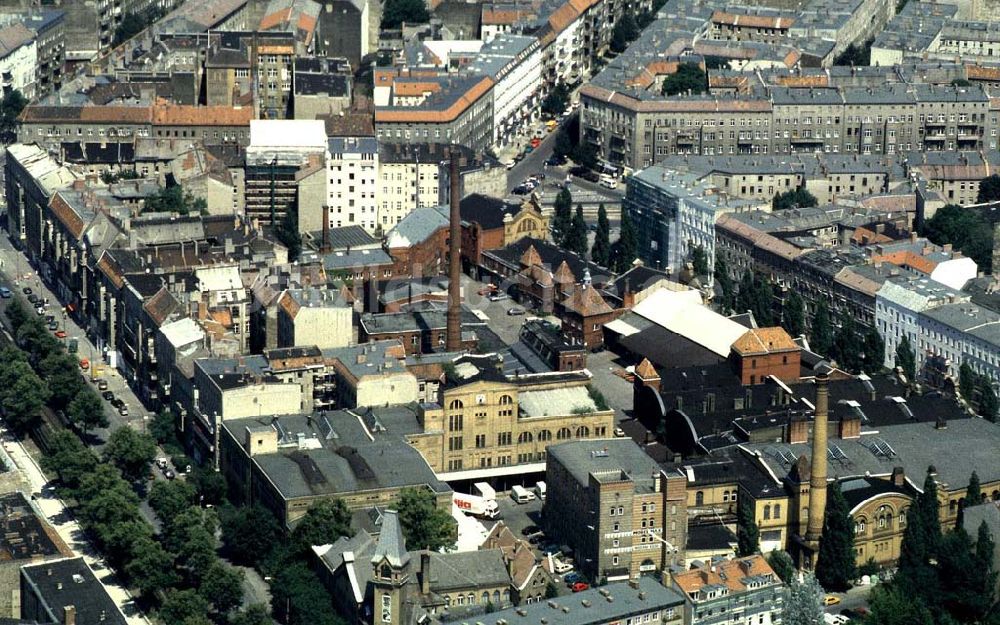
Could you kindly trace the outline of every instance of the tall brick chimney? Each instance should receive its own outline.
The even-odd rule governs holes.
[[[822,533],[826,505],[827,483],[828,403],[828,372],[822,372],[816,376],[816,390],[815,419],[813,429],[810,487],[807,530],[805,539],[814,554],[818,554],[819,543]]]
[[[453,352],[461,350],[461,285],[460,281],[461,271],[461,219],[460,215],[459,166],[459,158],[460,152],[458,146],[452,145],[450,151],[450,215],[449,276],[449,290],[447,316],[446,349]]]

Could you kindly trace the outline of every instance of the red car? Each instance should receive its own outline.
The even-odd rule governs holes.
[[[54,332],[54,336],[59,339],[63,339],[66,338],[67,334],[64,330],[58,330]]]
[[[587,590],[590,588],[589,584],[582,582],[577,582],[571,585],[571,591],[575,593]]]

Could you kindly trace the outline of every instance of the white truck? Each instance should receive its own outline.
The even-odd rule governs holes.
[[[499,515],[499,506],[496,500],[495,490],[486,482],[478,482],[473,485],[475,491],[479,494],[467,494],[455,492],[453,496],[453,502],[462,512],[474,516],[490,519],[496,519]]]
[[[535,489],[537,495],[540,500],[544,501],[546,500],[547,490],[546,481],[537,481]]]
[[[517,504],[524,504],[536,499],[535,494],[519,485],[513,485],[511,491],[511,497]]]

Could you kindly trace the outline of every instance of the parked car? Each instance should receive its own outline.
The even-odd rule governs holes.
[[[32,290],[31,288],[26,286],[22,288],[22,293],[25,295],[30,295],[32,294]]]
[[[12,291],[8,288],[4,287],[0,287],[0,298],[7,299],[11,298],[12,296]]]
[[[54,321],[55,321],[55,316],[51,314],[46,314],[45,319],[46,323],[50,323]]]
[[[55,321],[50,321],[47,326],[50,331],[57,331],[59,327],[58,323]]]
[[[36,305],[39,300],[38,296],[32,293],[27,296],[28,301],[33,305]]]
[[[535,137],[531,139],[530,144],[532,148],[537,148],[541,143],[541,139],[537,137]]]
[[[827,594],[829,595],[825,595],[823,602],[825,606],[829,606],[836,605],[841,603],[841,599],[836,596]]]
[[[120,416],[128,416],[129,413],[128,408],[126,405],[123,404],[118,407],[118,412]]]
[[[507,314],[510,316],[520,316],[525,314],[526,312],[524,308],[516,307],[508,309]]]
[[[575,593],[584,591],[590,588],[589,584],[582,582],[576,582],[571,585],[571,590]]]
[[[89,360],[87,358],[83,358],[79,360],[79,365],[82,370],[88,370],[90,366]]]
[[[116,408],[119,408],[124,405],[124,402],[119,398],[115,398],[111,400],[110,399],[110,403]]]
[[[54,333],[55,338],[59,339],[63,339],[66,338],[67,334],[64,330],[59,330],[57,329]]]
[[[175,479],[176,475],[174,471],[167,469],[164,473],[164,477],[165,475],[166,479],[171,480]]]
[[[541,532],[541,530],[538,526],[532,525],[528,525],[521,530],[521,534],[524,536],[530,536]]]
[[[563,577],[563,581],[570,585],[576,583],[584,581],[583,577],[580,573],[576,572],[570,572]]]
[[[483,296],[487,295],[497,290],[497,286],[491,283],[478,290],[478,295]]]
[[[530,193],[533,189],[533,188],[522,184],[512,189],[511,193],[515,195],[526,195]]]
[[[620,427],[615,427],[613,431],[614,436],[617,437],[625,437],[626,434],[625,434],[624,430]]]
[[[508,299],[509,297],[507,294],[499,291],[495,291],[490,294],[489,301],[496,302]]]
[[[528,537],[528,543],[534,546],[537,546],[545,539],[544,534],[536,534]]]
[[[97,382],[97,386],[98,390],[103,391],[107,391],[108,389],[108,383],[106,380],[102,379]]]
[[[107,401],[112,402],[116,399],[112,391],[106,390],[101,393],[102,398]]]
[[[567,162],[565,157],[561,156],[554,155],[545,161],[545,164],[549,166],[559,166],[563,165]]]

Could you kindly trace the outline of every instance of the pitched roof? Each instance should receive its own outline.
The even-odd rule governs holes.
[[[658,378],[659,376],[651,362],[646,358],[643,359],[635,369],[635,374],[640,378],[645,379]]]
[[[453,121],[461,115],[471,106],[491,90],[494,82],[491,77],[484,77],[451,102],[448,107],[441,110],[414,107],[380,108],[375,110],[375,121],[381,123],[437,123]]]
[[[732,344],[733,350],[742,355],[753,354],[765,354],[777,351],[796,351],[800,349],[782,327],[770,327],[750,329]]]
[[[254,118],[253,107],[208,106],[166,105],[153,107],[152,121],[154,125],[179,126],[249,126],[250,120]]]
[[[574,275],[567,262],[563,260],[554,273],[555,282],[562,284],[571,284],[576,282],[576,278]]]
[[[584,317],[613,313],[613,309],[608,305],[598,291],[591,284],[587,284],[579,288],[575,289],[573,295],[567,300],[563,304],[566,308],[575,312]]]
[[[541,259],[534,245],[530,245],[527,250],[523,253],[520,259],[521,264],[526,267],[533,267],[542,263]],[[559,266],[565,265],[565,261]]]
[[[705,586],[724,586],[732,592],[741,592],[747,590],[746,581],[750,578],[764,576],[770,576],[774,584],[781,584],[776,575],[763,556],[758,554],[753,556],[719,562],[710,567],[704,567],[675,574],[673,578],[676,586],[683,592],[692,598]]]
[[[403,567],[410,561],[410,554],[406,551],[404,539],[397,512],[393,510],[386,510],[383,515],[382,526],[376,546],[371,559],[372,564],[376,564],[385,559],[394,567]]]

